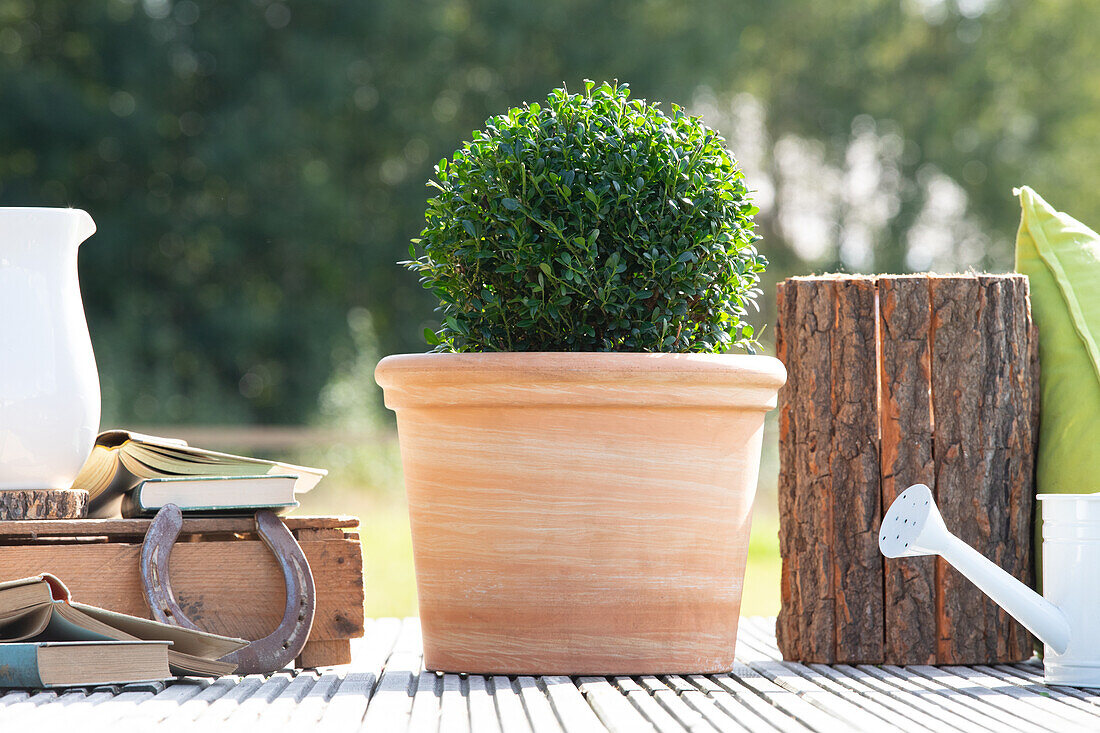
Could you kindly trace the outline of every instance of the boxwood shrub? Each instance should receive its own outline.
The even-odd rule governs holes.
[[[440,300],[442,328],[424,333],[430,344],[443,351],[624,351],[713,352],[754,345],[754,330],[744,319],[759,294],[759,278],[767,262],[756,248],[752,203],[741,172],[721,136],[674,104],[669,114],[643,100],[632,99],[626,84],[586,82],[583,94],[555,88],[544,103],[529,103],[492,118],[450,157],[439,162],[426,212],[426,225],[405,263]]]

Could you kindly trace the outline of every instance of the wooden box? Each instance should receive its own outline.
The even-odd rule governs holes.
[[[941,558],[884,559],[877,548],[878,523],[894,498],[914,482],[932,487],[948,528],[1021,581],[1032,583],[1031,539],[1038,404],[1037,333],[1031,321],[1026,277],[1015,275],[917,275],[913,276],[834,276],[791,278],[778,289],[777,353],[788,369],[788,383],[780,393],[780,475],[779,484],[782,606],[777,625],[777,640],[785,659],[824,663],[947,664],[963,665],[1019,661],[1032,656],[1032,641],[1026,630]]]
[[[283,576],[271,552],[256,534],[252,517],[235,518],[187,518],[171,554],[170,579],[179,604],[199,627],[211,632],[249,639],[263,638],[277,627],[284,613],[285,593]],[[0,520],[0,581],[50,572],[70,587],[74,600],[137,616],[152,617],[143,596],[138,561],[150,519]],[[299,667],[316,667],[350,662],[350,639],[361,636],[364,630],[362,558],[355,517],[289,517],[284,520],[302,547],[312,570],[316,588],[316,612],[309,639],[297,661]]]

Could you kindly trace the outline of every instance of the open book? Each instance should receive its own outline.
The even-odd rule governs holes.
[[[247,641],[164,624],[72,601],[68,590],[60,580],[48,574],[0,583],[0,648],[7,642],[65,642],[150,641],[171,642],[171,647],[167,649],[167,664],[175,675],[217,676],[234,672],[235,665],[220,658],[247,645]]]
[[[327,474],[325,470],[218,452],[188,446],[185,441],[157,437],[121,430],[111,430],[99,434],[90,456],[74,481],[72,488],[89,491],[89,517],[120,517],[122,497],[143,479],[207,476],[241,477],[267,474],[295,476],[294,493],[304,493],[310,490]]]

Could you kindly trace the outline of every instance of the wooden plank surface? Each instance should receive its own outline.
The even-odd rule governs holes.
[[[744,618],[739,625],[738,663],[729,674],[620,677],[488,677],[438,674],[423,670],[418,620],[383,619],[367,621],[365,637],[353,641],[353,662],[342,667],[241,677],[68,690],[40,691],[13,690],[0,693],[0,730],[199,730],[331,731],[527,733],[534,731],[661,731],[670,733],[728,731],[993,731],[1097,730],[1100,726],[1100,690],[1043,685],[1039,663],[962,667],[797,664],[783,661],[774,637],[775,619]]]
[[[0,521],[0,539],[7,541],[43,537],[87,537],[91,536],[116,537],[144,537],[152,519],[128,519],[34,520]],[[255,533],[255,521],[250,517],[214,517],[210,518],[184,518],[180,536],[208,533]],[[282,519],[290,530],[307,529],[357,529],[360,521],[353,516],[328,516],[318,517],[291,515]]]
[[[212,632],[251,639],[260,638],[276,628],[286,606],[283,575],[267,547],[260,541],[239,540],[226,542],[181,542],[174,545],[170,563],[172,585],[181,606],[198,626]],[[141,588],[139,569],[140,544],[104,543],[97,544],[15,545],[0,548],[0,579],[22,578],[48,571],[65,581],[75,600],[120,612],[145,617],[150,616]],[[311,640],[340,640],[362,635],[363,623],[362,557],[359,542],[345,540],[303,541],[301,545],[315,575],[317,605]]]

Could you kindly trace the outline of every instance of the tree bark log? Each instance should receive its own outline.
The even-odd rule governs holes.
[[[876,335],[876,287],[874,278],[844,277],[834,283],[835,308],[831,370],[833,431],[829,460],[830,498],[832,502],[833,594],[835,601],[836,644],[835,660],[839,663],[862,663],[882,660],[884,636],[883,583],[883,559],[877,543],[881,514],[879,447],[879,407],[877,398]]]
[[[795,300],[797,289],[795,285],[782,282],[777,285],[776,353],[788,370],[788,379],[780,390],[778,399],[780,467],[778,479],[778,501],[780,515],[789,518],[783,527],[792,531],[779,531],[780,554],[782,558],[780,584],[781,605],[776,624],[777,644],[784,653],[798,654],[801,647],[801,638],[799,634],[799,619],[802,614],[795,559],[798,552],[794,535],[798,525],[795,510],[795,494],[797,490],[797,473],[794,469],[797,458],[795,439],[799,428],[793,423],[798,414],[791,406],[800,403],[796,392],[800,380],[791,380],[790,375],[799,371],[799,349],[790,349],[786,328],[795,324]]]
[[[931,395],[930,293],[927,276],[885,276],[878,279],[880,321],[881,483],[883,513],[900,493],[913,484],[935,485],[934,461],[932,455],[933,430]],[[935,599],[936,561],[932,558],[900,558],[885,564],[885,641],[884,658],[895,664],[935,664],[937,635]]]
[[[38,489],[34,490],[0,490],[0,520],[49,519],[77,519],[86,517],[87,511],[88,493],[82,490]]]
[[[927,557],[883,561],[876,545],[882,513],[899,493],[914,482],[932,485],[949,528],[1016,577],[1031,582],[1030,549],[1038,389],[1036,335],[1028,307],[1026,278],[1019,276],[833,276],[789,279],[778,290],[777,353],[788,367],[788,382],[780,396],[780,478],[779,485],[782,607],[776,628],[784,658],[823,663],[966,664],[1018,661],[1030,657],[1031,641],[1026,631],[947,564]]]

